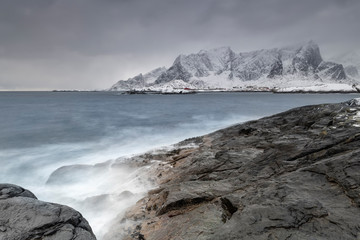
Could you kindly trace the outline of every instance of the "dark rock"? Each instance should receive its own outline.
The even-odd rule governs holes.
[[[35,195],[31,192],[16,185],[8,184],[0,184],[0,200],[3,199],[7,199],[15,197],[25,197],[37,199]]]
[[[155,82],[157,84],[162,83],[170,81],[168,80],[180,79],[186,82],[190,79],[191,75],[185,68],[182,64],[181,61],[181,57],[183,56],[179,56],[174,62],[173,66],[172,66],[165,72],[161,74]]]
[[[345,69],[344,69],[343,65],[331,62],[326,62],[324,61],[317,67],[316,72],[320,77],[325,78],[329,78],[337,80],[342,80],[346,79]]]
[[[124,218],[118,220],[105,239],[228,239],[359,239],[360,235],[360,108],[358,99],[344,103],[309,106],[298,108],[266,118],[237,125],[200,137],[184,141],[178,145],[178,151],[171,151],[162,158],[148,154],[149,159],[162,159],[164,167],[158,169],[157,180],[159,187],[149,193],[126,213]],[[192,147],[184,147],[196,142]]]
[[[314,72],[315,70],[319,65],[322,61],[322,59],[318,45],[311,41],[307,44],[298,49],[298,52],[293,59],[293,65],[296,71],[299,72],[305,73],[306,75],[310,72]]]
[[[273,77],[278,76],[282,75],[283,71],[283,67],[281,59],[277,59],[279,60],[277,61],[272,65],[269,75],[266,77],[271,78],[275,78]]]
[[[69,207],[57,204],[38,201],[33,193],[18,186],[9,184],[0,184],[0,239],[5,240],[30,240],[34,239],[53,240],[89,240],[96,239],[88,223],[80,213]]]

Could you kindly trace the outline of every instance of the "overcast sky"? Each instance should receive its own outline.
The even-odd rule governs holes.
[[[360,48],[360,0],[0,0],[0,89],[20,90],[83,89],[106,89],[118,80],[131,77],[141,72],[144,73],[160,66],[169,67],[178,54],[198,52],[200,50],[223,46],[229,46],[236,52],[248,51],[266,48],[280,47],[304,41],[313,40],[319,44],[324,58],[338,53]]]

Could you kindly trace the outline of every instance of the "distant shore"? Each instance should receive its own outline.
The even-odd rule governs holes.
[[[164,91],[160,90],[121,90],[117,91],[101,90],[89,90],[67,89],[56,89],[52,90],[32,91],[5,90],[1,91],[0,92],[54,92],[58,93],[85,92],[109,92],[128,95],[135,94],[160,94],[164,95],[179,94],[185,94],[208,93],[277,93],[281,94],[284,93],[293,93],[297,94],[302,93],[316,94],[337,93],[345,94],[354,93],[358,93],[359,91],[355,89],[351,90],[329,90],[325,91],[319,90],[311,90],[297,89],[293,90],[271,89],[267,90],[261,89],[236,89],[232,90],[228,89],[192,89],[188,90],[176,89]]]
[[[284,91],[278,90],[280,91],[272,90],[201,90],[179,91],[171,91],[167,92],[159,91],[144,91],[131,90],[127,91],[113,91],[122,94],[174,94],[187,94],[208,93],[274,93],[278,94],[289,93],[305,93],[315,94],[322,93],[320,94],[333,93],[341,93],[345,94],[352,93],[357,93],[357,91],[355,90],[349,91],[341,90],[321,91],[307,90],[309,91],[303,90]]]

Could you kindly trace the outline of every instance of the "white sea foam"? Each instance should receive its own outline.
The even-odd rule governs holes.
[[[7,178],[9,182],[23,186],[31,190],[41,200],[59,203],[71,206],[81,212],[90,223],[99,240],[107,230],[112,219],[143,196],[150,188],[155,187],[147,180],[145,168],[134,169],[126,166],[127,158],[128,157],[175,143],[187,138],[201,135],[225,126],[242,121],[249,120],[253,117],[238,117],[234,116],[222,121],[217,121],[215,116],[194,116],[195,123],[180,123],[176,129],[169,129],[165,131],[143,127],[125,130],[105,137],[98,142],[90,142],[44,145],[31,148],[5,150],[0,152],[0,158],[5,159],[14,159],[13,163],[8,163],[1,168],[0,173]],[[54,178],[56,183],[44,184],[55,170],[58,173]],[[111,164],[121,156],[123,160],[122,165],[115,167]],[[129,190],[132,194],[122,198],[118,196]],[[62,171],[56,170],[62,166]]]
[[[32,191],[41,200],[60,203],[71,206],[80,211],[89,222],[99,239],[106,231],[112,219],[143,196],[149,188],[154,187],[146,175],[148,168],[132,168],[126,165],[127,157],[176,143],[187,138],[198,136],[234,124],[289,109],[289,108],[307,104],[349,100],[352,96],[334,95],[327,97],[323,95],[314,95],[303,97],[299,95],[282,95],[261,94],[257,95],[247,94],[237,94],[219,95],[203,94],[187,96],[127,96],[99,95],[95,94],[84,100],[82,93],[69,95],[55,95],[58,99],[52,100],[54,95],[49,94],[47,101],[51,100],[48,106],[39,98],[29,93],[32,101],[39,99],[40,102],[25,106],[13,104],[13,96],[0,102],[0,109],[2,116],[0,123],[0,181],[17,184]],[[79,166],[64,168],[55,172],[51,184],[45,184],[51,174],[58,168],[75,164]],[[23,96],[23,102],[29,101],[26,95],[16,96],[17,102]],[[112,165],[119,157],[123,159],[116,165]]]

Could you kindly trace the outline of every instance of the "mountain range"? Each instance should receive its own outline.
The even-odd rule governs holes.
[[[170,68],[161,67],[149,72],[145,74],[140,74],[127,80],[120,80],[109,89],[110,91],[137,90],[144,90],[171,91],[175,89],[213,89],[236,90],[269,90],[273,89],[294,90],[304,88],[325,90],[351,90],[351,85],[359,83],[360,57],[359,62],[355,62],[356,56],[351,57],[345,56],[337,58],[339,64],[334,61],[324,61],[321,55],[319,47],[315,42],[310,41],[305,43],[283,48],[266,49],[241,53],[236,53],[229,47],[222,47],[209,50],[202,50],[197,53],[186,55],[182,54],[177,57]]]

